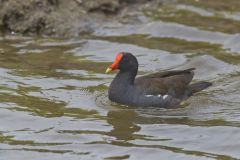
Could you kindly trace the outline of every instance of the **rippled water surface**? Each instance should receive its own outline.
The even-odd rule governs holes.
[[[131,160],[148,159],[194,159],[217,159],[221,160],[240,159],[240,42],[240,18],[239,1],[231,0],[228,4],[218,1],[213,5],[211,1],[204,1],[183,0],[178,4],[167,4],[156,10],[144,11],[147,17],[142,24],[131,24],[107,26],[98,30],[92,35],[76,39],[58,39],[11,36],[0,37],[0,159],[17,160],[21,159],[28,160],[43,160],[64,159],[74,160],[127,159]],[[155,108],[136,108],[118,105],[109,101],[107,97],[107,87],[116,73],[107,75],[103,73],[119,51],[126,51],[134,53],[140,62],[139,74],[146,74],[161,70],[178,69],[196,67],[195,80],[205,80],[214,83],[212,87],[188,99],[182,107],[170,110]]]

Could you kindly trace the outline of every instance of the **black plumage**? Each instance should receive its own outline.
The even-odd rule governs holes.
[[[110,100],[121,104],[141,106],[149,106],[170,108],[176,106],[183,100],[187,98],[195,93],[200,91],[210,86],[212,84],[208,82],[199,82],[192,84],[190,84],[194,75],[193,68],[188,69],[184,70],[176,70],[163,72],[159,72],[143,76],[136,77],[138,70],[138,62],[135,56],[130,53],[125,53],[121,52],[118,55],[114,63],[110,66],[108,70],[113,70],[118,69],[120,70],[112,81],[108,92],[108,96]]]

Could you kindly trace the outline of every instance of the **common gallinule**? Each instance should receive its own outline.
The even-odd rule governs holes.
[[[135,78],[138,71],[138,62],[136,58],[133,54],[129,53],[120,52],[116,57],[114,63],[110,65],[106,72],[107,73],[113,70],[119,69],[120,70],[115,77],[111,83],[108,92],[108,96],[111,101],[127,105],[144,106],[163,107],[168,108],[177,106],[183,100],[187,98],[195,93],[200,91],[210,86],[212,84],[208,82],[198,82],[190,85],[190,83],[194,75],[193,68],[188,69],[184,70],[176,70],[164,72],[159,72]]]

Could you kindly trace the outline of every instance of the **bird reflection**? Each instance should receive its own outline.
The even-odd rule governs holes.
[[[137,114],[134,110],[124,109],[123,110],[119,110],[109,111],[107,117],[108,117],[107,122],[113,126],[113,128],[108,134],[109,136],[113,136],[114,137],[118,140],[122,140],[126,141],[130,140],[134,140],[134,133],[140,131],[141,127],[140,127],[133,122],[137,119]]]

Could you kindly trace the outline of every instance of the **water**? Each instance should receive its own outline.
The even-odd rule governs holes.
[[[229,8],[219,14],[219,6],[223,5],[221,0],[209,8],[204,5],[209,1],[201,2],[186,0],[181,5],[175,4],[168,4],[162,8],[168,11],[164,16],[155,11],[147,11],[149,18],[144,24],[118,25],[110,27],[101,28],[92,35],[76,39],[57,39],[24,37],[15,35],[0,37],[0,159],[18,160],[20,159],[29,160],[33,159],[38,160],[67,159],[72,160],[127,159],[131,160],[146,159],[217,159],[221,160],[240,159],[240,80],[240,61],[238,17],[239,13],[229,13]],[[161,70],[178,69],[193,67],[197,68],[194,81],[206,80],[215,83],[212,87],[188,99],[183,106],[177,109],[141,108],[127,107],[110,102],[107,97],[107,87],[116,73],[106,75],[104,71],[113,60],[119,51],[126,51],[134,53],[140,62],[139,74],[146,74]],[[215,19],[211,23],[203,22],[199,23],[201,16],[208,16],[210,20]],[[196,21],[190,23],[183,11],[191,14]],[[181,17],[179,21],[171,17],[173,12]],[[230,11],[236,11],[234,6]],[[231,4],[238,2],[231,0]],[[235,22],[223,25],[226,22]]]

